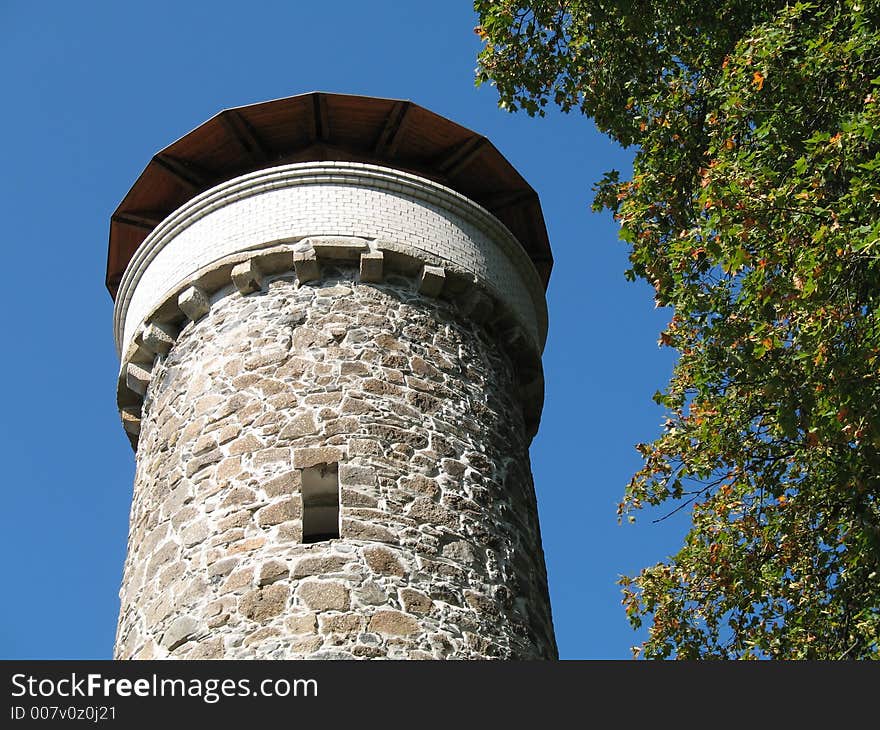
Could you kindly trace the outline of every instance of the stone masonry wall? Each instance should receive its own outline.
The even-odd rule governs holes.
[[[184,328],[171,350],[154,365],[141,419],[128,554],[124,572],[116,658],[554,658],[556,654],[526,436],[511,363],[485,329],[459,316],[454,304],[420,295],[413,280],[390,274],[382,284],[361,284],[354,269],[325,267],[320,280],[302,285],[290,275],[266,281],[262,290],[243,296],[230,286],[214,295],[210,313]],[[341,494],[341,538],[303,545],[300,469],[337,462]]]

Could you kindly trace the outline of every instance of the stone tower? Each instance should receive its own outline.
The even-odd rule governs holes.
[[[136,451],[136,472],[115,653],[116,658],[556,658],[556,652],[528,448],[538,425],[543,399],[541,354],[548,326],[544,292],[553,262],[537,195],[487,139],[407,101],[313,93],[222,112],[154,156],[111,218],[107,284],[115,300],[115,336],[121,359],[118,399],[123,424]]]

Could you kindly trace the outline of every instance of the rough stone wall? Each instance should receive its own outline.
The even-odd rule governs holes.
[[[525,431],[511,363],[486,330],[458,315],[454,304],[421,295],[413,281],[392,274],[381,284],[360,283],[354,270],[325,267],[321,280],[300,286],[293,276],[279,276],[245,297],[230,287],[214,295],[210,313],[184,328],[170,352],[156,363],[144,404],[116,647],[116,658],[554,658],[556,654]],[[341,538],[303,545],[300,469],[337,461],[341,494]]]

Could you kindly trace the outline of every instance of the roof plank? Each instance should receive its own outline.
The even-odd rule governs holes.
[[[237,141],[243,150],[254,162],[261,163],[267,161],[270,156],[264,144],[259,138],[249,123],[234,110],[229,109],[221,113],[219,118],[233,138]]]
[[[208,180],[204,175],[193,169],[193,166],[164,153],[157,153],[152,159],[157,165],[188,187],[199,192],[207,187]]]
[[[488,142],[486,138],[482,136],[474,136],[462,144],[445,158],[440,161],[437,168],[450,179],[455,177],[481,153]]]
[[[374,154],[379,157],[388,158],[394,158],[407,124],[408,114],[412,105],[409,101],[399,102],[395,104],[387,118],[385,125],[373,149]]]

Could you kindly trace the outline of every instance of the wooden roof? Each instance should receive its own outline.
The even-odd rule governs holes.
[[[125,268],[143,239],[169,214],[200,193],[220,183],[246,173],[288,163],[327,160],[367,162],[408,171],[444,184],[485,207],[507,226],[529,254],[546,288],[552,265],[552,256],[538,195],[488,139],[409,101],[316,92],[224,110],[155,155],[111,216],[106,284],[114,299]]]

